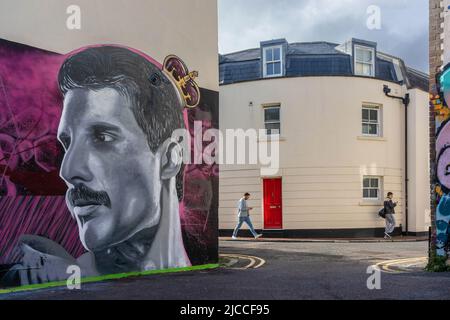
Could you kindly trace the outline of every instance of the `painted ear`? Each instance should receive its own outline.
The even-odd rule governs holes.
[[[168,180],[176,176],[181,169],[183,157],[182,156],[182,149],[179,143],[172,140],[170,140],[163,144],[161,151],[161,178],[164,180]]]

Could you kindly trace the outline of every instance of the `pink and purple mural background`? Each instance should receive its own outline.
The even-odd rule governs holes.
[[[79,239],[76,222],[72,218],[65,202],[66,185],[59,176],[59,169],[64,151],[55,137],[62,109],[62,97],[57,86],[57,73],[66,56],[0,39],[0,265],[8,265],[16,263],[20,258],[16,245],[20,235],[31,234],[46,237],[60,244],[74,257],[78,257],[85,251]],[[187,165],[185,170],[184,189],[184,198],[180,206],[180,212],[185,246],[192,264],[214,263],[217,259],[217,249],[218,165]],[[210,128],[218,128],[218,92],[201,89],[201,102],[197,108],[185,110],[189,128],[193,127],[193,121],[202,121],[204,131]]]

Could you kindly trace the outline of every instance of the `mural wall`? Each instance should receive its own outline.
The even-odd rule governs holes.
[[[450,218],[450,110],[447,103],[450,97],[449,74],[447,70],[438,76],[438,83],[440,94],[431,96],[431,104],[434,109],[435,115],[436,137],[436,154],[435,175],[434,180],[436,183],[435,187],[437,208],[436,209],[436,232],[435,236],[436,254],[439,256],[446,256],[448,251],[448,238]]]
[[[218,92],[197,87],[195,79],[201,72],[192,71],[174,54],[159,62],[139,51],[119,45],[99,45],[87,47],[62,55],[0,39],[0,267],[3,286],[22,285],[67,279],[67,266],[78,265],[84,277],[126,272],[182,267],[217,262],[217,252],[218,165],[182,163],[183,153],[192,152],[182,148],[183,141],[172,137],[174,130],[185,129],[194,144],[194,121],[201,121],[202,132],[218,126]]]

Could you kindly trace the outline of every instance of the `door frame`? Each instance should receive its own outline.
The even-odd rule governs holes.
[[[261,195],[262,193],[261,201],[261,205],[262,211],[261,209],[262,221],[262,230],[265,231],[277,231],[286,230],[284,229],[283,204],[283,178],[282,176],[278,176],[274,177],[273,176],[269,177],[263,177],[265,176],[261,177]],[[265,229],[265,215],[264,196],[264,180],[281,180],[281,228],[279,229]]]

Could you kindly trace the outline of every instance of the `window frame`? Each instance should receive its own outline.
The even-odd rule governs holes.
[[[358,76],[375,77],[376,72],[375,69],[375,63],[376,59],[375,54],[375,49],[370,47],[367,47],[359,45],[355,45],[354,50],[354,74]],[[356,50],[370,51],[372,55],[372,59],[370,63],[362,61],[358,61],[356,52],[358,51]],[[370,65],[371,67],[371,71],[372,71],[370,75],[362,74],[357,73],[357,64]]]
[[[363,201],[368,202],[379,202],[382,200],[383,190],[383,180],[381,176],[363,176],[362,183],[362,197]],[[370,197],[370,190],[377,190],[378,192],[378,196],[379,197],[375,198]],[[377,180],[378,182],[378,186],[377,188],[373,187],[372,186],[372,180]],[[369,178],[369,187],[364,187],[364,181]],[[365,190],[369,190],[369,197],[364,197],[364,192]]]
[[[263,123],[266,136],[281,136],[281,117],[282,119],[281,110],[281,104],[271,104],[269,105],[263,105]],[[266,121],[266,115],[265,111],[269,109],[278,109],[279,111],[279,117],[278,121],[272,121],[274,120]],[[279,125],[279,130],[278,134],[274,134],[272,133],[268,134],[266,126],[266,124],[275,124],[278,123]]]
[[[383,136],[382,115],[382,106],[380,105],[373,104],[367,103],[363,103],[361,109],[361,132],[362,136],[367,137],[381,137]],[[364,125],[372,125],[374,124],[378,125],[377,126],[377,132],[376,134],[364,133]],[[371,122],[370,119],[370,111],[372,110],[376,110],[377,112],[377,122]],[[364,110],[368,110],[369,112],[369,117],[368,121],[365,121],[362,114]]]
[[[263,77],[266,78],[270,78],[279,77],[283,76],[284,72],[283,67],[283,45],[275,45],[273,46],[269,46],[263,47]],[[280,73],[278,74],[267,75],[267,65],[270,63],[276,63],[279,62],[280,64]],[[268,49],[272,50],[276,49],[280,49],[280,58],[279,60],[275,60],[267,61],[267,53],[266,53]],[[273,53],[272,51],[272,55],[273,57]]]

